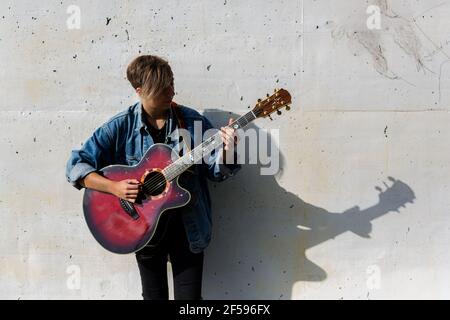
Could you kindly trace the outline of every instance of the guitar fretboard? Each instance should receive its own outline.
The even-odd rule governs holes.
[[[222,146],[222,139],[219,132],[204,141],[199,145],[175,161],[164,169],[163,168],[163,173],[168,181],[170,181],[174,179],[193,165],[201,162],[206,154],[208,157],[212,152]],[[249,111],[249,112],[239,118],[229,125],[227,127],[233,128],[235,130],[241,129],[257,118],[257,117],[253,111]]]

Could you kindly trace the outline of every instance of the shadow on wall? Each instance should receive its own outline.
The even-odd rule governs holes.
[[[390,177],[391,185],[385,183],[386,189],[376,188],[379,193],[379,203],[362,211],[357,205],[345,212],[331,212],[307,203],[298,197],[279,186],[274,176],[260,175],[260,165],[250,165],[246,164],[237,175],[222,183],[212,183],[210,187],[213,204],[213,231],[212,242],[206,251],[205,260],[203,294],[205,299],[291,299],[292,287],[298,281],[324,281],[327,276],[326,270],[308,259],[305,251],[348,231],[368,239],[372,227],[371,221],[385,214],[398,210],[407,203],[412,203],[415,198],[414,192],[407,184]],[[205,110],[204,114],[217,127],[223,126],[231,116],[236,119],[238,115],[213,109]],[[280,169],[284,166],[280,153]],[[258,128],[252,123],[248,127]]]

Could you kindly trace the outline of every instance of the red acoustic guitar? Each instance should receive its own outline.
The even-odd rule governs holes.
[[[203,155],[210,153],[223,143],[219,133],[204,141],[180,158],[172,148],[164,144],[154,144],[147,151],[139,163],[134,166],[116,165],[108,166],[100,170],[100,174],[113,181],[120,181],[126,179],[138,179],[141,183],[141,190],[135,203],[121,199],[111,194],[89,189],[85,190],[83,201],[83,208],[86,221],[91,232],[95,238],[103,247],[112,252],[123,254],[135,252],[141,249],[154,238],[161,218],[166,210],[185,206],[190,200],[191,196],[189,192],[179,185],[178,178],[186,170],[203,159]],[[281,114],[280,109],[284,107],[288,110],[291,102],[291,97],[288,91],[280,89],[264,100],[260,100],[252,110],[235,121],[229,126],[235,129],[243,128],[252,121],[261,117],[269,117],[274,112]]]

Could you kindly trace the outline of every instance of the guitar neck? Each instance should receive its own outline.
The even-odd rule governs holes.
[[[170,181],[174,179],[193,165],[197,163],[201,163],[202,160],[205,155],[209,155],[214,150],[222,146],[222,139],[219,132],[204,141],[199,145],[175,161],[164,169],[163,168],[163,173],[166,177],[166,179]],[[257,117],[253,111],[249,111],[249,112],[239,118],[229,125],[227,127],[233,128],[235,130],[241,129],[257,118]]]

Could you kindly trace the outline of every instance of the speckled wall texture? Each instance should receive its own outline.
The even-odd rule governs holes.
[[[292,110],[273,120],[258,119],[253,127],[279,130],[280,171],[274,176],[260,176],[260,165],[246,165],[238,175],[223,183],[211,183],[214,223],[213,240],[205,255],[204,299],[311,299],[450,298],[449,210],[450,154],[446,152],[450,138],[448,107],[450,103],[450,2],[439,0],[399,1],[379,0],[191,1],[52,1],[6,0],[0,2],[0,216],[0,299],[140,299],[140,283],[134,255],[122,256],[108,253],[94,241],[84,221],[81,203],[83,193],[71,187],[64,177],[65,165],[71,150],[79,147],[96,127],[137,100],[125,76],[126,65],[138,54],[156,54],[168,59],[175,73],[176,101],[204,112],[216,125],[222,125],[230,115],[239,116],[274,87],[284,87],[293,94]]]

